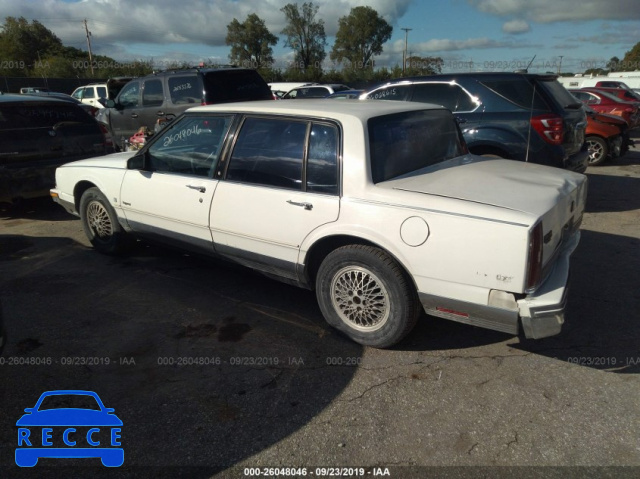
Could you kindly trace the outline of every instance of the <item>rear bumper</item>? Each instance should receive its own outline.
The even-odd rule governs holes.
[[[584,173],[587,169],[589,158],[589,152],[585,144],[580,152],[568,157],[565,161],[564,166],[568,170],[580,173]]]
[[[515,335],[519,333],[521,323],[525,338],[538,339],[559,334],[563,325],[567,297],[569,273],[569,258],[579,243],[580,232],[576,231],[562,247],[544,283],[534,292],[517,301],[514,294],[502,291],[496,291],[496,301],[491,300],[491,293],[487,304],[480,304],[419,292],[420,300],[426,313],[430,315],[462,323]]]
[[[536,291],[517,302],[522,326],[526,338],[537,339],[559,334],[564,322],[565,309],[568,289],[569,269],[570,256],[577,246],[580,238],[580,233],[578,230],[564,246],[555,263],[554,268],[545,282]]]

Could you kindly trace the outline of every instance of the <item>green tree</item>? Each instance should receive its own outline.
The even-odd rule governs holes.
[[[620,71],[633,71],[640,70],[640,42],[637,42],[634,47],[625,53],[625,55],[619,67]]]
[[[296,50],[295,61],[290,70],[300,69],[304,71],[302,80],[318,79],[322,73],[322,63],[326,56],[325,48],[326,44],[326,37],[323,20],[316,20],[316,15],[319,8],[311,2],[302,4],[302,9],[296,4],[287,4],[281,10],[285,15],[287,24],[281,33],[286,36],[285,46]]]
[[[358,69],[373,68],[372,57],[382,53],[384,43],[391,38],[393,29],[389,23],[378,15],[377,11],[368,6],[359,6],[351,9],[349,15],[340,18],[336,40],[329,58],[337,62],[347,62],[346,67],[353,70]]]
[[[278,39],[267,28],[264,21],[257,14],[251,13],[242,24],[235,17],[227,27],[226,44],[232,47],[229,56],[231,63],[243,66],[257,68],[267,68],[273,65],[273,51],[272,46],[276,46]]]
[[[606,65],[607,70],[612,71],[616,71],[618,68],[619,63],[620,65],[620,60],[618,57],[614,56],[609,61]]]
[[[3,69],[2,75],[28,75],[38,61],[46,57],[59,55],[63,47],[61,40],[52,32],[35,19],[30,23],[23,17],[17,18],[8,16],[1,27],[0,36],[0,58],[11,68]]]

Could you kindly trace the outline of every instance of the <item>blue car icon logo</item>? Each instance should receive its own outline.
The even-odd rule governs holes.
[[[105,467],[120,467],[124,461],[124,452],[120,442],[122,422],[114,413],[114,409],[105,407],[96,392],[80,390],[58,390],[43,392],[34,407],[25,409],[26,414],[17,421],[18,431],[18,446],[15,451],[15,463],[21,467],[34,467],[40,458],[100,458]]]

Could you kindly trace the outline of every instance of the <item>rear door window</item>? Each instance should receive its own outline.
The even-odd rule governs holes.
[[[106,87],[97,87],[97,92],[98,98],[107,98],[107,91]]]
[[[407,84],[405,85],[395,85],[391,86],[383,87],[372,92],[366,98],[375,99],[386,100],[390,100],[407,101],[411,93],[412,85]]]
[[[164,98],[162,83],[161,79],[145,80],[142,99],[143,106],[149,107],[160,106],[163,104]]]
[[[304,154],[307,132],[307,122],[285,119],[247,118],[243,124],[231,157],[226,176],[227,180],[295,190],[302,190],[302,178]]]
[[[479,106],[479,102],[475,101],[463,88],[456,84],[433,82],[435,83],[418,83],[414,85],[412,101],[419,102],[430,103],[443,106],[453,112],[469,112],[473,111]]]

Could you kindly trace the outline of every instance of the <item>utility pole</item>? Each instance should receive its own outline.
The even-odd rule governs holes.
[[[559,56],[560,60],[558,68],[558,75],[562,74],[561,73],[561,69],[563,56],[561,55]]]
[[[90,42],[91,33],[88,29],[87,22],[86,18],[84,21],[84,25],[86,33],[89,55],[89,61],[91,72],[92,78],[94,75],[94,71],[92,57],[91,40]]]
[[[404,75],[406,67],[406,63],[408,46],[408,32],[412,30],[411,28],[401,28],[401,30],[405,31],[405,47],[403,53],[403,66],[402,70]]]

